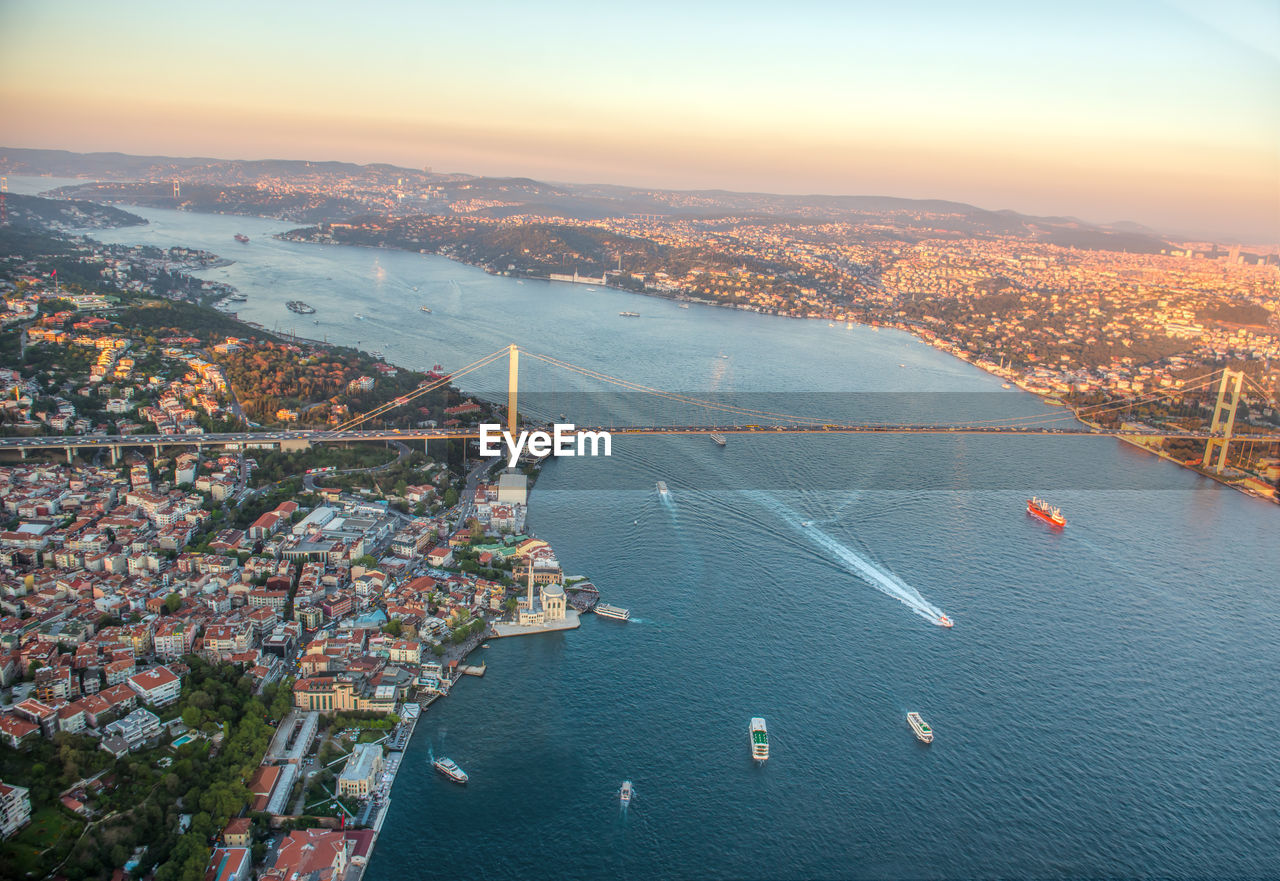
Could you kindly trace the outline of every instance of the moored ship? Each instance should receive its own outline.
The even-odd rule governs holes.
[[[1060,529],[1066,525],[1066,520],[1058,508],[1037,497],[1027,500],[1027,512],[1041,520]]]
[[[597,603],[594,607],[595,614],[618,620],[629,620],[630,614],[628,609],[607,604],[601,603]]]
[[[312,314],[316,312],[315,308],[304,302],[299,300],[286,301],[286,307],[291,311],[297,314]]]
[[[912,711],[907,714],[907,720],[915,735],[918,740],[924,743],[931,743],[933,739],[933,732],[930,726],[926,723],[918,712]]]
[[[749,734],[752,756],[757,762],[765,762],[769,757],[769,744],[766,724],[764,719],[760,717],[755,717],[750,720]]]
[[[716,432],[712,432],[709,436],[711,440],[721,447],[725,446],[727,442],[723,434]]]
[[[464,784],[468,782],[468,776],[452,759],[446,758],[441,758],[433,761],[433,767],[440,773],[455,783]]]

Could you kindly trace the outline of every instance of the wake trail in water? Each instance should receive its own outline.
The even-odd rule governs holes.
[[[801,516],[767,493],[752,493],[756,500],[779,515],[790,526],[804,535],[810,543],[822,549],[850,572],[888,596],[898,600],[914,612],[936,625],[943,614],[942,610],[925,599],[917,589],[908,584],[896,575],[858,553]]]

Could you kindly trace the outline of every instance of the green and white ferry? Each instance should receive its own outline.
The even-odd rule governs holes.
[[[765,762],[769,757],[769,740],[765,720],[760,717],[755,717],[750,720],[749,732],[752,756],[758,762]]]

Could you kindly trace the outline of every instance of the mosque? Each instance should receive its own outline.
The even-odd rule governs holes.
[[[535,582],[544,580],[535,576],[536,564],[530,560],[527,570],[527,594],[519,602],[515,623],[500,622],[493,625],[498,636],[509,636],[572,629],[580,627],[579,612],[568,605],[565,591],[559,579],[538,584],[535,597]],[[550,563],[558,569],[558,565],[551,559]]]

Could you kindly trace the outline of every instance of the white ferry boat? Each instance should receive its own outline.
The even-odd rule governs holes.
[[[665,496],[669,495],[669,490],[665,481],[659,480],[656,485],[658,491],[661,496]]]
[[[721,447],[725,446],[727,442],[723,434],[716,432],[712,432],[709,436],[711,440]]]
[[[464,784],[468,782],[468,775],[452,760],[448,758],[441,758],[434,761],[433,766],[437,771],[455,783]]]
[[[755,717],[750,720],[749,733],[752,756],[757,762],[765,762],[769,757],[769,743],[765,720],[760,717]]]
[[[625,608],[612,606],[607,604],[597,603],[594,609],[595,613],[604,617],[620,620],[629,620],[630,616],[629,610]]]
[[[618,313],[620,317],[640,317],[640,313],[632,311],[622,311]]]
[[[931,743],[933,739],[933,732],[930,726],[926,723],[918,712],[912,711],[907,714],[907,720],[915,735],[918,740],[924,743]]]
[[[624,780],[619,791],[619,797],[622,804],[627,805],[632,800],[634,793],[633,783],[629,780]]]

